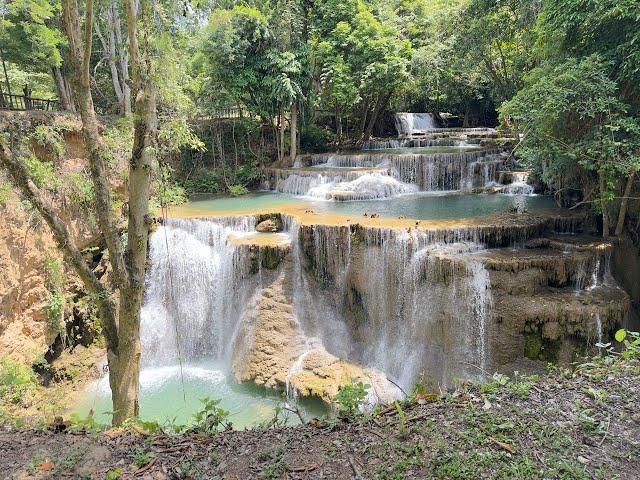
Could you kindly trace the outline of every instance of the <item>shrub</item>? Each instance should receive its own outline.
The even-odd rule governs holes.
[[[244,195],[250,192],[249,191],[245,186],[238,184],[234,184],[236,185],[230,185],[228,189],[231,194],[231,195],[236,196]]]
[[[222,190],[220,176],[217,171],[210,169],[201,169],[195,173],[192,177],[182,182],[182,185],[186,193],[214,193]]]
[[[338,406],[337,413],[339,417],[350,417],[359,412],[361,407],[363,406],[367,395],[367,391],[371,386],[360,382],[353,382],[353,383],[340,387],[338,394],[335,396],[334,401]]]
[[[301,136],[300,141],[302,150],[308,152],[313,152],[318,153],[327,151],[327,146],[333,136],[332,132],[327,129],[314,124],[306,124],[301,130]]]
[[[35,374],[31,369],[18,363],[5,356],[0,359],[0,398],[14,404],[19,404],[29,396],[34,393],[36,387],[37,381]]]

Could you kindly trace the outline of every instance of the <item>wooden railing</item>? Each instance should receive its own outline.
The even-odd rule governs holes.
[[[13,110],[41,110],[50,111],[59,109],[59,101],[56,99],[44,99],[31,97],[27,97],[23,95],[8,94],[3,92],[0,95],[0,109]]]

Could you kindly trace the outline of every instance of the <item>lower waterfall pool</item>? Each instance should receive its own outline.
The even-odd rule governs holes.
[[[170,215],[177,217],[188,217],[243,214],[292,209],[302,210],[310,209],[319,214],[354,216],[376,213],[383,218],[396,218],[400,216],[418,220],[450,220],[492,215],[508,212],[514,209],[532,211],[551,209],[556,206],[553,197],[541,195],[468,194],[451,192],[423,193],[399,196],[387,199],[343,202],[337,201],[327,201],[273,192],[264,191],[231,198],[209,195],[202,195],[195,197],[187,204],[173,208]]]
[[[140,375],[140,405],[141,419],[168,425],[187,425],[195,413],[202,409],[202,398],[220,399],[219,406],[229,412],[228,419],[235,429],[253,427],[273,419],[277,409],[284,407],[284,397],[279,393],[262,388],[250,382],[239,384],[214,361],[202,361],[194,364],[142,368]],[[90,385],[77,405],[74,411],[81,419],[91,414],[96,422],[103,424],[109,424],[111,420],[111,396],[106,375]],[[304,418],[321,417],[328,413],[328,408],[320,399],[298,399],[295,403]],[[281,410],[279,418],[286,418],[288,424],[300,423],[298,417],[289,411]]]

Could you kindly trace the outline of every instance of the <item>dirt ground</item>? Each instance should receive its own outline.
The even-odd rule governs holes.
[[[556,371],[542,377],[500,377],[485,386],[466,386],[453,393],[438,397],[418,395],[413,401],[380,409],[375,414],[359,416],[351,420],[321,420],[298,426],[205,434],[194,432],[177,435],[146,435],[130,428],[98,432],[37,430],[13,430],[5,426],[0,432],[0,476],[12,479],[85,478],[98,479],[461,479],[640,479],[640,360],[620,360],[584,364],[573,371]]]

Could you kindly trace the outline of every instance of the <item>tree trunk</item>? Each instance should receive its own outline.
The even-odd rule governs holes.
[[[298,146],[297,137],[297,127],[298,113],[297,104],[295,100],[291,106],[290,134],[290,158],[292,165],[294,164],[296,159],[297,153],[297,144]]]
[[[70,93],[70,87],[67,81],[63,75],[59,67],[52,67],[52,75],[60,103],[63,109],[69,111],[75,111],[75,109],[72,97]]]
[[[379,97],[376,103],[368,124],[366,129],[361,139],[362,140],[369,140],[372,135],[374,127],[380,112],[386,105],[392,93],[388,93]]]
[[[342,118],[340,108],[337,104],[335,109],[336,127],[336,132],[338,139],[338,143],[341,144],[342,142],[343,133],[343,129]]]
[[[623,232],[627,210],[629,197],[630,197],[635,176],[635,171],[632,171],[628,177],[625,186],[619,212],[618,217],[615,233],[616,236],[620,236]]]
[[[139,379],[141,350],[139,329],[140,319],[140,306],[136,308],[135,295],[121,294],[121,301],[119,311],[118,351],[116,355],[112,351],[108,351],[107,357],[109,369],[109,382],[112,394],[112,404],[113,414],[112,421],[113,425],[119,425],[128,418],[133,418],[139,416]]]
[[[604,174],[601,170],[598,174],[599,176],[599,181],[600,197],[602,213],[603,231],[603,238],[608,238],[610,233],[610,222],[608,213],[607,209],[606,188],[606,183]]]

